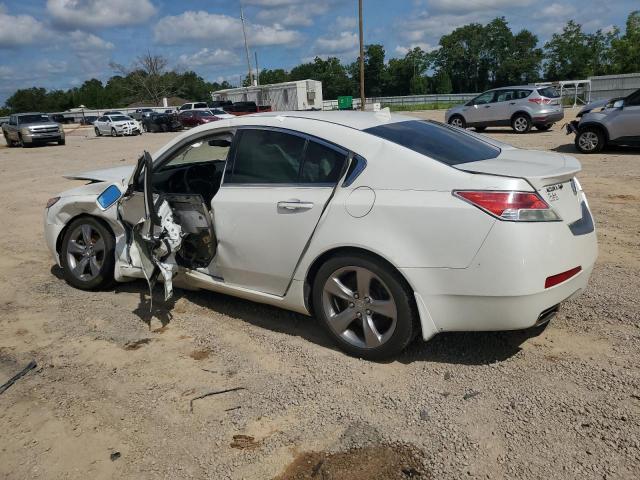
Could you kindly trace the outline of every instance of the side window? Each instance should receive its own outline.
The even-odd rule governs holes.
[[[528,97],[532,92],[532,90],[524,90],[520,89],[515,91],[515,99],[523,99]]]
[[[504,102],[514,100],[514,90],[501,90],[496,92],[497,93],[495,101],[498,102]]]
[[[477,105],[485,104],[487,103],[491,103],[493,100],[495,92],[491,91],[490,92],[486,92],[480,95],[474,99],[472,104]]]
[[[624,102],[625,106],[640,106],[640,90],[638,90],[627,97]]]
[[[231,135],[227,133],[226,134],[216,135],[205,139],[201,138],[185,146],[166,163],[163,164],[158,171],[160,172],[180,166],[199,163],[221,161],[225,161],[229,151],[231,143]]]
[[[306,139],[298,136],[276,131],[258,130],[241,130],[240,136],[236,150],[232,175],[230,179],[224,179],[228,183],[259,183],[276,184],[297,183],[299,172],[305,149]]]
[[[11,125],[16,125],[16,117],[14,116],[10,116],[9,123]]]
[[[300,183],[329,183],[333,184],[338,181],[341,172],[346,158],[346,154],[313,141],[309,141],[306,151],[300,178]]]

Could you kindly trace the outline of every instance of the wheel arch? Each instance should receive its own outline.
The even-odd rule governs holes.
[[[371,257],[385,265],[398,274],[405,286],[412,293],[410,295],[415,313],[418,315],[418,310],[415,299],[415,290],[404,274],[388,259],[379,253],[361,247],[351,246],[334,247],[325,251],[317,256],[310,265],[307,270],[304,281],[304,301],[308,311],[313,315],[312,287],[319,269],[326,261],[334,256],[355,254]]]
[[[592,128],[600,130],[604,135],[605,139],[605,143],[608,143],[610,138],[608,130],[605,125],[602,124],[597,122],[587,122],[585,123],[581,123],[579,126],[578,130],[578,134],[580,134],[584,129],[588,128]]]
[[[78,219],[87,217],[99,222],[108,230],[115,240],[116,236],[111,226],[108,222],[101,218],[95,215],[90,214],[85,212],[82,212],[70,218],[66,223],[63,228],[59,233],[57,237],[55,243],[56,251],[60,256],[61,250],[62,242],[70,225]]]
[[[510,118],[510,122],[512,123],[515,117],[522,114],[523,115],[527,116],[532,123],[533,123],[531,114],[525,110],[519,110],[515,112],[514,112]]]

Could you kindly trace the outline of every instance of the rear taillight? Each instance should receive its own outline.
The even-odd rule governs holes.
[[[544,104],[546,105],[551,104],[552,99],[542,97],[538,97],[536,98],[529,98],[528,101],[534,103],[541,105],[539,104]]]
[[[552,276],[547,277],[545,281],[545,288],[549,288],[559,284],[571,278],[579,273],[583,269],[579,266],[566,271]]]
[[[540,221],[557,221],[561,219],[554,210],[537,194],[533,192],[503,191],[484,191],[454,191],[453,195],[467,202],[500,219],[510,221],[523,221],[527,222]]]

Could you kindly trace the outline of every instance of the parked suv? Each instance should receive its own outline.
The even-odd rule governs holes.
[[[451,125],[462,128],[473,127],[478,131],[482,131],[489,126],[510,126],[517,133],[528,133],[534,125],[538,130],[547,131],[554,123],[563,119],[564,115],[559,95],[553,87],[538,87],[530,85],[499,88],[486,91],[465,104],[453,107],[446,112],[446,121]]]
[[[183,111],[196,110],[208,110],[209,108],[208,104],[205,102],[190,102],[184,104],[177,109],[181,112]]]
[[[60,145],[65,145],[65,134],[62,125],[55,122],[45,113],[23,113],[10,116],[9,122],[2,125],[2,131],[6,142],[9,147],[18,146],[31,146],[37,144],[43,144],[51,142],[56,142]]]
[[[575,120],[567,124],[567,134],[576,133],[575,146],[581,153],[593,153],[601,151],[607,145],[640,146],[640,89],[622,99],[615,99],[605,104],[601,110],[595,108],[579,113],[579,120]]]

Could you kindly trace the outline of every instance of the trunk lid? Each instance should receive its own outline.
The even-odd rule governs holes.
[[[570,223],[582,217],[581,199],[573,178],[582,169],[579,161],[572,157],[548,152],[516,149],[517,148],[503,148],[501,154],[496,158],[456,165],[458,169],[469,172],[525,179],[531,184],[540,195],[562,218],[565,222]]]

